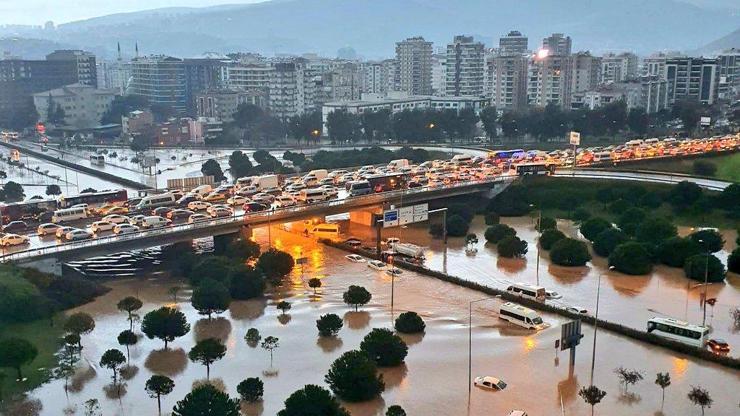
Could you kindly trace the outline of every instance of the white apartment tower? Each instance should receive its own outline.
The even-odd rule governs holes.
[[[484,77],[485,57],[484,46],[482,43],[474,41],[472,36],[455,36],[453,42],[447,46],[446,63],[446,96],[480,96],[484,95]]]
[[[601,75],[602,65],[601,58],[593,56],[587,51],[581,52],[571,55],[571,66],[572,70],[571,81],[571,93],[583,92],[594,89],[601,81]]]
[[[316,86],[312,72],[306,69],[304,63],[299,60],[291,62],[286,62],[276,63],[270,77],[269,96],[269,103],[270,109],[273,115],[283,120],[293,116],[301,114],[305,112],[314,110],[316,106]]]
[[[633,53],[623,53],[617,54],[609,53],[602,56],[602,76],[603,82],[625,82],[625,81],[637,79],[638,75],[638,57]]]
[[[413,37],[396,43],[396,59],[398,63],[398,68],[399,90],[407,92],[411,95],[431,95],[432,91],[432,42],[425,41],[423,37]]]

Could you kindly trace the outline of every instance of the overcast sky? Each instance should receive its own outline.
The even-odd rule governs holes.
[[[254,3],[266,0],[0,0],[0,24],[31,24],[40,25],[49,20],[53,21],[57,24],[115,13],[136,11],[166,7],[180,6],[191,7],[200,7],[224,4]]]

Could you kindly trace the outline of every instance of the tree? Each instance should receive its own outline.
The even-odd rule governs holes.
[[[497,126],[496,122],[498,118],[497,110],[495,106],[489,106],[482,109],[479,116],[483,126],[483,127],[489,139],[496,137],[497,130]]]
[[[143,305],[141,300],[133,296],[129,296],[120,300],[117,305],[117,310],[128,313],[128,318],[127,318],[130,323],[130,330],[133,330],[133,322],[135,318],[134,312],[138,311]]]
[[[154,374],[145,382],[145,389],[150,398],[157,398],[158,410],[158,414],[161,415],[161,397],[170,394],[173,390],[175,386],[174,381],[167,377],[162,375],[158,375]]]
[[[644,108],[633,108],[629,110],[627,117],[627,123],[631,131],[639,135],[644,135],[647,133],[650,120],[649,116],[646,113]]]
[[[354,306],[356,312],[359,306],[367,304],[371,300],[372,296],[364,287],[359,286],[351,285],[346,292],[343,293],[343,301],[349,305]]]
[[[45,190],[46,195],[60,195],[62,192],[60,187],[56,184],[51,184],[46,186],[46,192]]]
[[[253,167],[250,159],[248,155],[238,150],[233,152],[230,156],[228,161],[230,174],[234,180],[238,179],[238,178],[247,176],[251,174]]]
[[[314,295],[316,294],[316,289],[321,287],[322,283],[321,279],[317,278],[313,277],[315,278],[310,278],[308,282],[308,286],[313,289]]]
[[[492,225],[499,224],[500,221],[500,217],[498,213],[494,212],[486,212],[484,216],[484,220],[486,225],[490,226]]]
[[[703,193],[701,187],[695,183],[687,181],[681,181],[670,190],[668,194],[668,200],[676,210],[685,209],[693,204],[702,197]]]
[[[196,286],[200,286],[201,282],[205,280],[213,280],[225,283],[234,266],[234,262],[227,257],[219,256],[206,256],[196,263],[187,274],[191,285]]]
[[[397,405],[391,405],[387,410],[385,414],[385,416],[407,416],[407,414],[403,408],[401,406]]]
[[[283,301],[278,302],[276,306],[281,312],[281,314],[285,315],[284,314],[291,309],[292,305],[288,302],[283,300]]]
[[[422,318],[415,312],[409,311],[401,314],[396,318],[394,327],[398,332],[410,334],[424,332],[426,325]]]
[[[329,136],[333,143],[343,143],[348,141],[353,142],[357,140],[360,136],[360,123],[357,115],[348,112],[344,110],[339,110],[329,113],[326,124]]]
[[[646,211],[640,208],[636,207],[631,207],[621,213],[618,218],[616,222],[621,231],[628,235],[633,236],[635,235],[637,228],[645,219],[647,215]]]
[[[527,253],[528,249],[528,243],[521,239],[516,236],[507,236],[498,242],[497,248],[500,256],[507,258],[521,258]]]
[[[21,338],[12,337],[0,340],[0,367],[7,367],[15,369],[17,373],[17,380],[23,380],[21,369],[21,366],[29,364],[34,360],[38,354],[38,351],[36,347],[28,341]]]
[[[543,232],[539,238],[539,243],[542,249],[546,250],[550,250],[556,242],[566,238],[565,234],[560,231],[556,229],[548,229]]]
[[[257,258],[260,254],[260,247],[258,243],[248,239],[240,238],[231,241],[226,247],[224,254],[227,258],[248,259]]]
[[[248,378],[240,382],[237,387],[237,391],[242,399],[243,400],[250,403],[254,403],[261,400],[263,396],[264,392],[264,384],[261,379],[257,377]]]
[[[662,411],[664,403],[665,397],[665,389],[671,385],[671,380],[669,372],[664,373],[658,372],[655,379],[654,383],[660,387],[662,391],[661,409]]]
[[[229,286],[229,293],[232,299],[246,300],[259,297],[263,295],[265,288],[265,281],[261,273],[253,268],[240,264],[231,269],[228,276]]]
[[[700,406],[703,416],[705,412],[705,407],[711,408],[713,401],[708,391],[700,386],[691,386],[691,389],[687,396],[690,401],[696,406]]]
[[[203,163],[201,167],[201,171],[204,176],[213,176],[216,182],[220,182],[225,179],[222,169],[220,165],[215,159],[210,159]]]
[[[698,101],[693,101],[688,99],[684,99],[675,102],[671,112],[674,118],[679,118],[683,124],[684,130],[690,135],[698,125],[701,116]]]
[[[683,267],[688,257],[701,253],[701,249],[699,245],[689,238],[673,237],[662,241],[658,246],[656,251],[656,255],[660,262],[671,267]]]
[[[186,334],[190,331],[190,326],[187,322],[185,315],[180,311],[176,309],[167,307],[162,307],[146,314],[143,319],[141,328],[143,333],[150,339],[157,338],[163,340],[165,344],[165,351],[168,347],[168,343]]]
[[[711,177],[714,176],[717,170],[717,165],[711,162],[704,160],[697,160],[693,162],[692,169],[695,174],[699,176]]]
[[[447,217],[446,222],[447,232],[448,236],[454,237],[458,237],[465,236],[469,229],[470,224],[461,215],[454,214]]]
[[[266,350],[270,352],[270,367],[273,363],[273,353],[275,349],[279,348],[279,338],[272,336],[268,336],[261,342],[261,347]]]
[[[585,243],[581,241],[569,238],[564,238],[554,243],[550,251],[550,257],[552,262],[558,265],[571,267],[584,266],[587,262],[591,260],[591,256]]]
[[[379,395],[384,391],[385,387],[382,377],[377,374],[377,367],[375,362],[363,351],[352,350],[346,352],[333,362],[328,372],[325,377],[325,381],[329,386],[333,393],[342,399],[351,402],[359,402],[373,399]]]
[[[684,265],[684,272],[687,278],[698,281],[703,282],[705,281],[705,274],[708,282],[713,283],[724,281],[725,275],[725,268],[721,261],[714,255],[698,254],[688,258]]]
[[[145,134],[134,135],[131,140],[130,145],[130,149],[136,152],[144,152],[152,146],[153,142],[153,137]]]
[[[172,416],[240,416],[239,400],[230,398],[228,394],[220,391],[210,384],[203,384],[195,388],[174,406]]]
[[[629,385],[635,384],[643,379],[643,375],[639,371],[635,370],[629,370],[621,366],[613,371],[619,377],[620,383],[624,385],[625,392],[627,392]]]
[[[320,316],[320,318],[316,321],[316,325],[320,336],[328,337],[329,336],[335,336],[342,329],[343,325],[343,321],[338,315],[334,314],[326,314]]]
[[[717,231],[713,229],[705,229],[694,232],[688,237],[697,244],[704,252],[708,251],[712,253],[715,253],[722,250],[725,242],[721,234]]]
[[[2,191],[2,195],[4,195],[4,200],[8,202],[16,202],[22,200],[25,196],[23,186],[13,181],[7,181],[3,187]]]
[[[606,392],[601,390],[597,387],[592,385],[588,387],[582,387],[579,391],[579,396],[587,403],[591,406],[591,412],[592,416],[593,416],[594,410],[595,405],[599,404],[604,397],[606,396]]]
[[[221,341],[215,338],[208,338],[198,342],[195,346],[192,347],[188,354],[188,358],[195,363],[199,363],[206,366],[207,372],[207,380],[210,380],[210,365],[216,361],[224,357],[227,349],[225,345],[221,343]]]
[[[301,389],[294,392],[284,401],[284,408],[278,412],[277,416],[306,416],[310,415],[333,416],[351,416],[330,393],[322,387],[315,385],[306,385]]]
[[[612,228],[608,228],[598,234],[593,243],[593,250],[599,255],[603,257],[608,257],[617,246],[629,240],[629,236],[620,229]]]
[[[636,242],[626,242],[616,247],[609,256],[609,266],[613,266],[617,271],[631,275],[644,275],[649,273],[652,269],[652,262],[650,254],[646,249],[644,244]]]
[[[404,360],[408,352],[408,348],[405,342],[397,335],[390,330],[385,328],[374,328],[371,332],[364,337],[360,345],[360,350],[366,353],[379,367],[390,367],[400,365]]]
[[[244,338],[248,345],[255,347],[260,340],[261,340],[261,336],[258,329],[254,328],[249,328],[251,329],[248,329],[244,337]]]
[[[256,267],[263,272],[268,279],[282,278],[291,272],[295,263],[292,256],[286,252],[275,249],[269,249],[269,250],[261,254],[256,264]]]
[[[130,111],[147,109],[149,106],[148,100],[144,96],[136,95],[125,95],[123,96],[115,96],[109,109],[105,112],[100,121],[102,125],[109,124],[121,124],[122,120],[121,117],[130,113]]]
[[[177,303],[177,296],[182,287],[176,285],[171,287],[168,290],[168,294],[170,294],[174,303]]]
[[[663,218],[646,218],[643,222],[638,225],[635,235],[635,238],[639,241],[648,243],[654,246],[658,246],[662,242],[677,235],[677,228],[669,221]]]
[[[124,330],[118,335],[117,340],[119,344],[125,346],[126,351],[127,363],[130,359],[130,352],[129,350],[131,345],[135,345],[138,341],[136,334],[131,330]]]
[[[542,218],[538,220],[538,224],[536,224],[536,229],[541,232],[551,229],[556,229],[557,225],[556,221],[554,218],[550,217],[542,217]]]
[[[588,240],[593,242],[600,233],[608,228],[612,228],[612,224],[608,221],[602,218],[598,217],[593,217],[583,222],[580,226],[580,231],[583,236]]]
[[[219,314],[227,310],[231,301],[229,290],[220,282],[212,280],[203,280],[198,287],[194,289],[191,299],[192,306],[202,315],[207,315],[210,320],[213,314]]]
[[[740,246],[732,251],[732,253],[728,256],[728,260],[727,265],[728,271],[738,274],[740,274]]]
[[[107,368],[113,371],[113,381],[114,385],[117,383],[118,368],[126,362],[126,358],[120,350],[116,349],[109,349],[103,353],[99,363],[101,367]]]
[[[513,228],[505,224],[496,224],[487,228],[484,234],[484,238],[485,238],[487,242],[494,244],[498,243],[501,240],[508,236],[515,236],[516,232]]]
[[[66,331],[79,336],[92,332],[95,327],[95,322],[91,315],[83,312],[77,312],[68,317],[64,324],[64,329]],[[78,343],[78,347],[82,349],[81,343]]]

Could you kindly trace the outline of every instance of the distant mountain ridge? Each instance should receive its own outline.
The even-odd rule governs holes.
[[[474,34],[487,37],[489,44],[496,44],[498,37],[517,29],[529,37],[530,48],[537,48],[543,37],[554,32],[562,32],[572,37],[574,50],[590,50],[594,52],[629,50],[644,54],[659,50],[694,50],[736,29],[740,24],[739,18],[729,13],[695,6],[679,0],[571,0],[563,1],[541,0],[365,0],[274,0],[263,3],[192,8],[177,7],[111,15],[60,25],[56,31],[39,31],[37,37],[80,46],[112,57],[118,41],[127,55],[133,54],[133,45],[138,42],[141,53],[163,53],[185,57],[199,55],[204,52],[254,51],[269,54],[314,52],[333,57],[339,48],[350,45],[362,56],[373,58],[393,56],[396,41],[419,34],[443,47],[457,34]]]
[[[695,55],[712,55],[727,49],[733,48],[740,49],[740,28],[731,33],[707,44],[692,53]]]

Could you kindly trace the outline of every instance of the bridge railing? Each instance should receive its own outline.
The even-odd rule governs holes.
[[[369,206],[382,203],[392,199],[417,196],[438,191],[446,191],[477,186],[494,185],[512,177],[505,175],[500,175],[493,178],[458,182],[439,187],[424,187],[379,193],[333,200],[283,208],[273,208],[269,210],[236,214],[228,217],[216,218],[191,224],[180,224],[154,229],[147,229],[125,234],[97,237],[78,241],[62,242],[48,246],[30,248],[0,255],[0,262],[18,260],[83,248],[165,235],[169,235],[188,232],[225,225],[260,223],[288,218],[298,214],[316,211],[319,213],[324,209],[344,206],[355,207]]]

